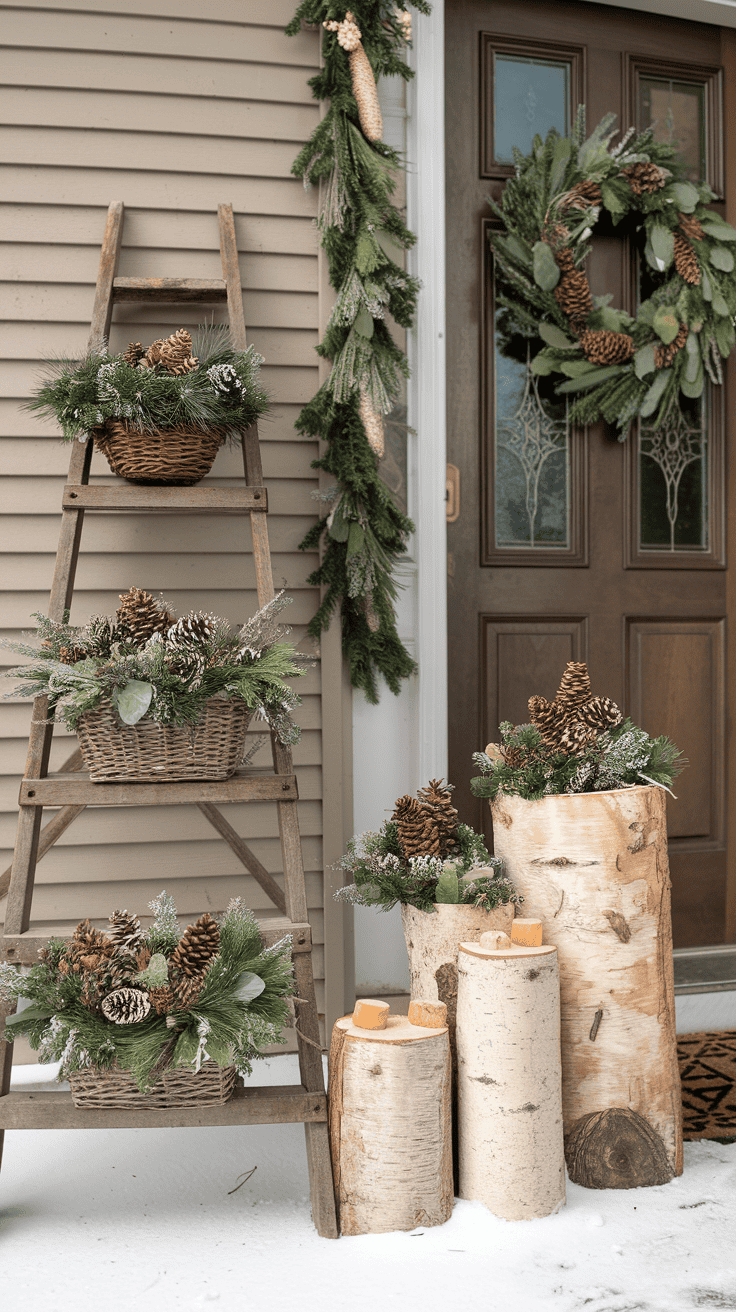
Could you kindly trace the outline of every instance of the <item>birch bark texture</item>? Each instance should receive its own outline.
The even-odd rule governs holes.
[[[350,1016],[337,1021],[333,1029],[329,1062],[329,1124],[335,1189],[342,1235],[374,1234],[443,1224],[451,1215],[453,1202],[451,1130],[451,1064],[447,1026],[431,1029],[412,1025],[405,1016],[390,1016],[385,1031],[363,1031],[354,1025]]]
[[[495,851],[524,900],[524,914],[542,916],[546,941],[558,947],[561,990],[563,1117],[569,1178],[591,1188],[626,1188],[665,1183],[682,1172],[682,1108],[676,1048],[670,890],[664,790],[647,786],[605,792],[548,796],[536,801],[501,794],[492,804]]]
[[[565,1163],[561,1103],[560,994],[557,949],[552,946],[490,950],[473,943],[462,943],[459,950],[457,1031],[458,1073],[459,1180],[461,1198],[482,1202],[495,1216],[512,1221],[540,1218],[555,1213],[565,1202]]]

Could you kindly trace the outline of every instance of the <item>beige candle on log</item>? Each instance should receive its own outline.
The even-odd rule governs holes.
[[[682,1172],[682,1110],[676,1050],[669,869],[667,851],[665,792],[649,786],[585,794],[547,796],[535,802],[501,794],[492,804],[495,848],[516,888],[525,897],[524,913],[543,918],[546,941],[558,947],[561,982],[563,1113],[569,1173],[574,1182],[597,1188],[625,1188],[665,1183]]]
[[[337,1021],[333,1029],[329,1062],[329,1122],[335,1191],[343,1235],[379,1233],[443,1224],[450,1216],[453,1204],[450,1093],[451,1066],[447,1026],[432,1028],[414,1026],[405,1016],[389,1016],[385,1030],[367,1031],[355,1027],[350,1016]]]
[[[524,1220],[548,1216],[565,1203],[565,1171],[561,1092],[559,972],[555,947],[489,949],[475,943],[462,943],[459,948],[457,1030],[458,1074],[459,1166],[460,1197],[481,1202],[495,1215],[507,1220]]]

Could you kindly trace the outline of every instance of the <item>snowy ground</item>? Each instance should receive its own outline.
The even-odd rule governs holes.
[[[159,1312],[229,1306],[236,1312],[353,1312],[452,1312],[459,1306],[493,1312],[681,1312],[692,1309],[736,1309],[736,1146],[702,1142],[685,1145],[685,1174],[665,1187],[627,1191],[588,1191],[570,1184],[566,1207],[556,1216],[535,1222],[507,1223],[495,1219],[479,1204],[457,1201],[451,1220],[439,1228],[331,1241],[318,1238],[311,1224],[302,1126],[154,1130],[9,1132],[0,1184],[0,1273],[8,1312],[127,1312],[144,1308]],[[296,1058],[286,1055],[259,1064],[257,1083],[295,1082]],[[16,1070],[17,1085],[48,1079],[48,1068],[28,1066]],[[732,1026],[736,994],[721,995],[718,1023]],[[686,1013],[690,1029],[716,1025],[716,1012],[701,1016],[696,1009]],[[255,1175],[231,1195],[240,1175],[255,1166]]]

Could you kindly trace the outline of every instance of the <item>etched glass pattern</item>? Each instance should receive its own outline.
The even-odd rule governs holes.
[[[639,435],[640,523],[640,550],[652,552],[690,552],[707,551],[709,546],[707,491],[707,428],[704,405],[698,401],[685,413],[674,407],[663,425],[656,429],[641,425]]]
[[[493,157],[497,164],[513,163],[513,147],[517,147],[524,155],[530,152],[536,133],[544,137],[553,126],[564,136],[569,132],[571,123],[570,96],[571,69],[568,61],[553,61],[496,53],[494,60],[494,108]]]
[[[495,544],[497,549],[568,549],[570,542],[570,456],[566,405],[551,394],[542,396],[540,389],[548,384],[548,379],[537,379],[529,367],[528,359],[513,358],[507,348],[502,354],[498,333],[495,342],[495,473],[494,488],[495,510]]]
[[[696,181],[706,174],[705,88],[704,84],[650,76],[641,76],[639,82],[639,129],[653,127],[655,140],[674,145],[685,164],[688,177]]]

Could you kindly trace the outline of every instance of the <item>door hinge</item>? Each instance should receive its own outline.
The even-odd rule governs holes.
[[[460,478],[458,466],[448,463],[446,467],[446,523],[455,523],[459,517],[460,511]]]

